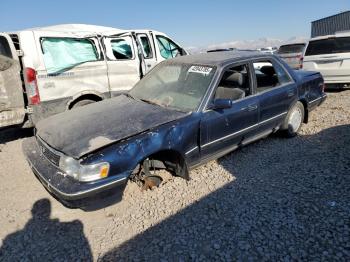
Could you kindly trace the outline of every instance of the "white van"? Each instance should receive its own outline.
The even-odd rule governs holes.
[[[333,35],[324,36],[311,39],[308,44],[305,51],[303,63],[303,69],[307,70],[318,71],[322,74],[326,87],[342,87],[350,85],[350,32],[345,32],[341,33],[337,33]]]
[[[163,33],[152,30],[124,30],[107,27],[75,24],[68,24],[39,28],[30,29],[12,33],[0,33],[0,51],[2,68],[0,67],[0,127],[23,123],[24,127],[33,126],[39,120],[60,112],[115,96],[132,88],[134,84],[154,66],[161,61],[180,55],[187,55],[186,51]]]

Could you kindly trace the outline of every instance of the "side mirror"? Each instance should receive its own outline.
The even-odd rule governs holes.
[[[212,109],[216,110],[219,109],[227,109],[232,107],[232,100],[228,99],[215,99],[213,105]]]

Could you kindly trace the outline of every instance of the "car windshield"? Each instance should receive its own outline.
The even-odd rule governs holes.
[[[174,62],[159,64],[156,68],[155,68],[142,79],[135,86],[129,93],[133,97],[149,103],[156,104],[160,106],[166,107],[187,112],[196,110],[200,104],[212,80],[216,70],[215,67],[199,65],[174,63]]]

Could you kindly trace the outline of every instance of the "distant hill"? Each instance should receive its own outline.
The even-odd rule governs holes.
[[[299,42],[303,42],[307,40],[307,38],[303,37],[291,37],[291,38],[283,40],[279,39],[267,38],[261,38],[254,40],[239,40],[228,42],[215,44],[204,47],[187,47],[186,50],[190,53],[196,53],[205,52],[210,49],[227,48],[250,49],[254,49],[266,47],[278,47],[281,45],[288,43]]]

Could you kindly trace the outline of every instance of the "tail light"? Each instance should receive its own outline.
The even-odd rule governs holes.
[[[303,56],[300,55],[299,58],[299,68],[302,69],[303,67]]]
[[[27,84],[27,94],[29,99],[29,103],[32,105],[36,105],[40,103],[40,97],[37,83],[36,72],[34,69],[30,68],[26,68],[25,72]]]

